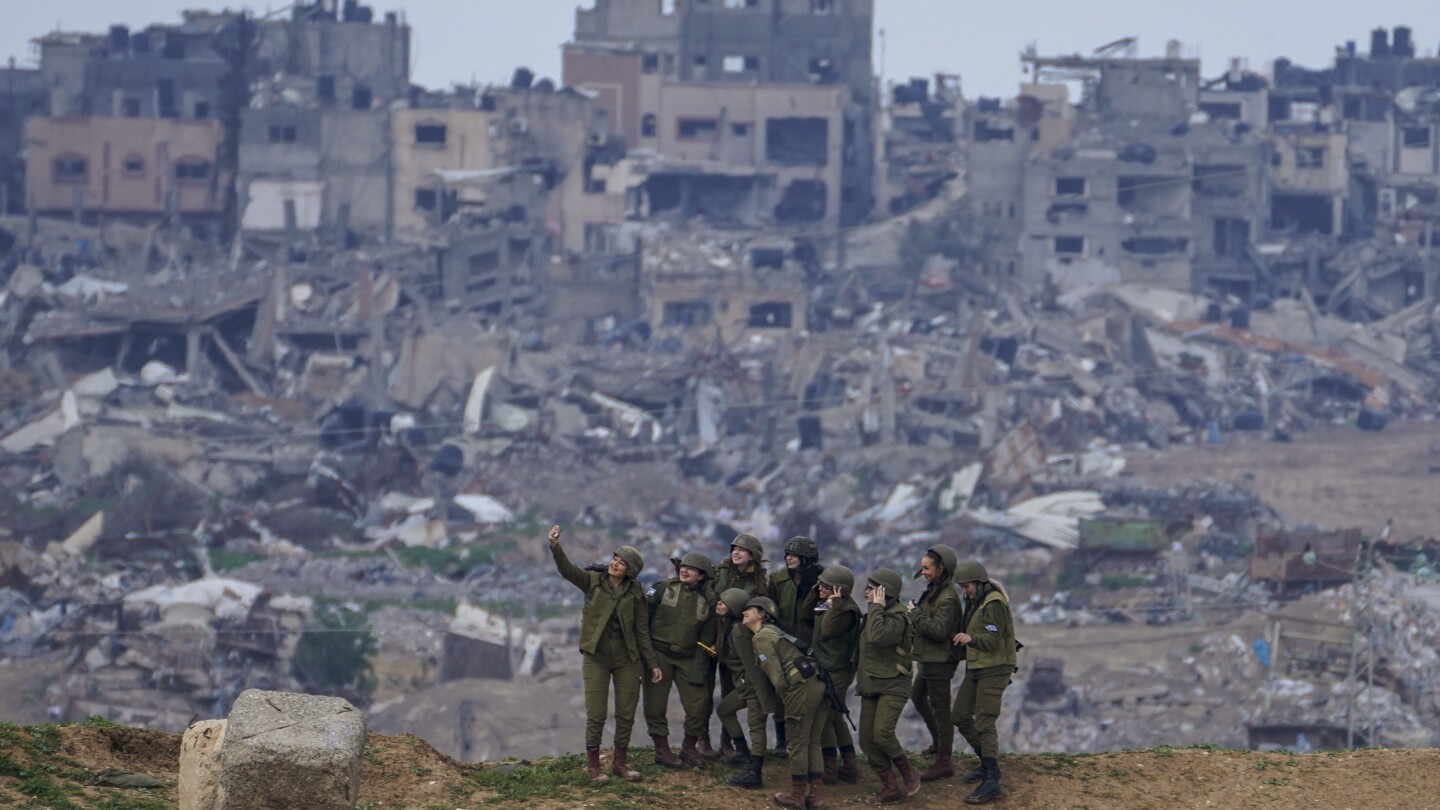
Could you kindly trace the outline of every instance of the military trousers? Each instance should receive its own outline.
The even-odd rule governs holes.
[[[582,676],[585,692],[586,720],[586,747],[600,747],[609,707],[609,694],[613,684],[615,709],[614,742],[616,746],[629,747],[644,674],[642,661],[631,657],[622,635],[605,633],[602,637],[594,654],[582,654]]]
[[[896,729],[900,718],[908,699],[906,695],[883,694],[876,696],[862,696],[859,729],[859,743],[872,768],[878,773],[890,768],[893,760],[905,756],[905,752],[898,740]]]
[[[822,736],[822,749],[854,749],[854,740],[845,715],[832,709],[829,713]],[[836,692],[843,700],[848,700],[848,693],[855,677],[855,672],[837,672],[831,671],[830,676]]]
[[[709,730],[710,697],[707,693],[706,676],[702,673],[698,683],[692,682],[692,668],[695,662],[691,656],[681,659],[657,651],[657,667],[661,670],[662,680],[657,684],[644,679],[644,714],[648,732],[651,737],[669,737],[668,706],[672,685],[678,692],[684,714],[683,729],[685,735],[699,738],[708,736]]]
[[[997,723],[1003,705],[1003,694],[1011,679],[1010,672],[1001,672],[997,674],[988,674],[978,678],[968,674],[957,691],[952,712],[955,725],[961,735],[982,758],[997,758],[999,753]]]
[[[764,756],[768,750],[767,717],[753,688],[743,682],[742,677],[739,683],[721,699],[716,710],[726,735],[734,739],[741,739],[745,737],[738,716],[741,710],[745,711],[749,736],[748,745],[753,755]]]
[[[782,696],[788,762],[792,778],[823,774],[821,739],[830,708],[825,703],[825,686],[818,678],[813,677],[788,686]]]
[[[910,698],[936,745],[948,751],[953,744],[954,728],[951,713],[952,704],[950,685],[958,666],[957,662],[919,663]]]

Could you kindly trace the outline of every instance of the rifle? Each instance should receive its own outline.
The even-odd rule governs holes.
[[[858,731],[849,711],[847,703],[835,687],[831,675],[815,655],[811,646],[795,636],[778,627],[781,637],[792,643],[806,660],[813,665],[814,673],[821,681],[825,689],[824,694],[829,703],[832,710],[843,716],[852,729]],[[797,669],[801,670],[801,674],[805,674],[801,666],[797,664]]]

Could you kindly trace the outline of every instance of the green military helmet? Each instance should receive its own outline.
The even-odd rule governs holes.
[[[803,536],[795,536],[788,540],[784,548],[784,553],[813,561],[818,560],[819,554],[818,546],[811,538]]]
[[[766,614],[773,621],[778,614],[778,609],[774,601],[767,597],[759,596],[749,599],[745,606],[746,609],[751,608],[757,608]]]
[[[644,567],[643,557],[638,550],[630,546],[623,546],[614,552],[614,556],[619,557],[625,564],[627,568],[626,574],[628,578],[638,580],[640,574]]]
[[[689,567],[699,570],[703,575],[708,576],[713,566],[713,564],[708,556],[698,551],[692,551],[685,554],[678,564],[682,567]]]
[[[751,597],[745,590],[738,588],[729,588],[719,595],[720,600],[726,607],[730,614],[738,619],[749,601]]]
[[[819,582],[837,590],[842,594],[847,596],[852,595],[855,581],[855,576],[852,570],[842,565],[827,565],[822,571],[818,579]]]
[[[946,572],[953,575],[956,570],[958,556],[954,550],[947,545],[937,544],[927,549],[926,554],[933,557],[938,560]],[[918,577],[922,574],[918,569],[914,577]]]
[[[869,577],[869,581],[886,589],[887,597],[899,598],[903,588],[902,580],[898,572],[888,568],[882,568],[874,570]]]
[[[979,561],[971,559],[958,563],[954,576],[957,583],[974,582],[990,582],[987,571]]]
[[[760,540],[752,534],[746,533],[742,533],[735,538],[730,545],[732,548],[738,547],[750,552],[756,562],[762,561],[763,555],[763,546]]]

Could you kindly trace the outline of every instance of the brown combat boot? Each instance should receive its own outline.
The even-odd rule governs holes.
[[[713,761],[720,758],[721,753],[712,747],[708,735],[698,738],[697,751],[707,760]]]
[[[719,752],[721,756],[727,764],[737,764],[732,761],[736,754],[735,748],[732,744],[732,738],[722,730],[720,740]]]
[[[853,747],[847,746],[840,749],[841,762],[837,775],[840,780],[850,784],[856,784],[860,779],[860,773]]]
[[[911,796],[918,792],[921,783],[919,775],[907,757],[902,757],[892,760],[895,767],[903,781],[903,791],[906,796]]]
[[[955,772],[950,744],[942,741],[936,759],[927,770],[920,775],[920,782],[930,782],[945,778],[953,777]]]
[[[775,804],[785,807],[799,808],[803,810],[807,807],[807,799],[808,777],[803,775],[791,775],[790,793],[778,793],[774,795]]]
[[[809,787],[810,789],[806,804],[807,810],[826,810],[826,806],[822,800],[823,792],[825,783],[821,774],[809,774]]]
[[[658,737],[652,737],[655,753],[655,764],[669,768],[683,768],[685,764],[681,759],[674,754],[668,743],[668,737]]]
[[[697,768],[706,766],[707,762],[700,753],[697,747],[698,738],[690,735],[685,735],[679,757],[680,761],[688,766]]]
[[[586,751],[587,764],[586,767],[586,775],[593,783],[600,784],[608,783],[610,777],[604,773],[600,759],[600,751],[598,747],[593,747],[587,746]]]
[[[637,771],[630,768],[627,763],[628,746],[616,745],[613,750],[611,770],[612,774],[628,781],[637,782],[641,780],[641,774]]]
[[[932,743],[919,753],[923,756],[935,756],[938,752],[938,743],[932,740]]]
[[[838,780],[839,763],[837,752],[833,749],[827,749],[822,751],[822,759],[823,765],[822,780],[824,784],[832,786],[838,784]]]
[[[868,797],[864,802],[868,805],[879,805],[895,803],[906,797],[898,784],[896,774],[893,768],[888,768],[878,774],[882,787],[880,791],[872,796]]]

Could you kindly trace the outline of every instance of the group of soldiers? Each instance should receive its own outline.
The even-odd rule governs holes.
[[[915,575],[926,583],[917,600],[902,602],[902,575],[886,567],[869,573],[856,603],[856,573],[841,565],[821,565],[818,546],[809,537],[792,537],[784,547],[785,568],[767,572],[762,543],[749,533],[737,536],[719,565],[694,550],[673,561],[676,575],[645,588],[638,582],[645,561],[633,546],[620,547],[607,564],[583,568],[570,561],[561,546],[558,525],[547,536],[558,571],[585,594],[579,642],[585,691],[587,776],[594,782],[641,777],[627,762],[636,709],[643,693],[645,721],[659,765],[672,768],[699,767],[719,758],[742,769],[727,780],[738,787],[762,788],[766,757],[788,761],[790,789],[774,796],[781,807],[822,809],[825,786],[860,781],[856,744],[881,783],[868,804],[891,804],[916,793],[922,784],[954,776],[953,741],[957,730],[978,756],[978,765],[962,779],[979,785],[964,800],[979,805],[1001,796],[996,725],[1004,691],[1016,669],[1018,645],[1005,591],[976,560],[960,561],[952,548],[939,544],[926,548]],[[932,765],[919,773],[897,738],[896,727],[907,702],[913,702],[931,737]],[[684,710],[684,738],[678,753],[670,746],[667,710],[673,686]],[[600,748],[613,690],[615,711],[614,748],[608,775],[600,762]],[[861,702],[858,730],[853,736],[844,697],[853,687]],[[710,715],[718,715],[722,729],[718,749],[710,745]],[[952,699],[951,684],[961,661],[966,663],[964,679]]]

